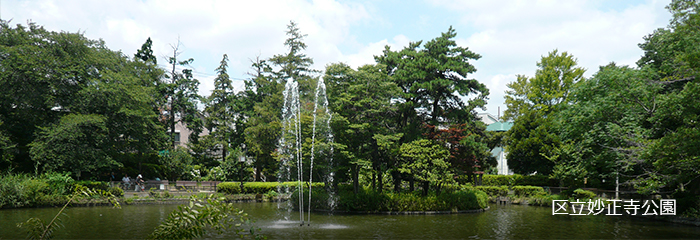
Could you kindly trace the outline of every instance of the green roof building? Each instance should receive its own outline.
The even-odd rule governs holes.
[[[486,130],[489,131],[504,132],[509,130],[513,126],[513,122],[502,122],[497,120],[499,119],[487,113],[480,113],[478,115],[485,124],[487,124]],[[514,173],[508,168],[505,149],[501,145],[491,150],[492,155],[497,159],[497,169],[499,175],[511,175]]]

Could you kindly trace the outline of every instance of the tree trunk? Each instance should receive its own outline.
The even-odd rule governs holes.
[[[260,162],[262,161],[256,161],[255,172],[255,177],[254,181],[259,182],[261,180],[261,176],[262,164]]]
[[[380,171],[378,171],[378,192],[381,193],[383,192],[383,173],[380,169]]]
[[[395,193],[399,193],[401,190],[401,182],[400,173],[399,173],[396,171],[392,171],[392,177],[394,180],[394,191]]]
[[[371,189],[376,190],[376,171],[373,171],[372,174],[372,176]]]
[[[423,184],[423,196],[427,196],[428,194],[429,187],[429,183],[428,181],[424,181]]]
[[[351,167],[352,182],[353,186],[353,190],[354,194],[358,194],[359,190],[359,180],[358,167],[359,166],[355,165]]]
[[[415,181],[413,176],[411,176],[409,180],[409,188],[410,192],[416,191],[415,190]]]

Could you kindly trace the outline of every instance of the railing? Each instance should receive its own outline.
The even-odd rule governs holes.
[[[636,192],[632,190],[618,190],[617,195],[622,199],[649,199],[655,197],[653,196],[643,195]],[[599,197],[610,198],[615,198],[616,194],[616,190],[609,190],[594,188],[581,188],[584,190],[590,191],[594,193]],[[564,191],[568,189],[567,187],[551,187],[543,186],[543,188],[551,194],[559,194]]]
[[[144,187],[143,186],[144,191],[154,190],[181,191],[211,191],[216,192],[216,188],[220,181],[176,181],[172,184],[174,182],[164,181],[160,181],[150,180],[143,183]],[[137,181],[133,180],[125,184],[123,181],[114,181],[110,182],[110,186],[117,186],[121,188],[126,191],[140,191],[136,186],[136,182]]]

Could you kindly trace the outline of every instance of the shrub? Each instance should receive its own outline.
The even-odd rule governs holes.
[[[109,187],[107,191],[112,194],[112,195],[116,197],[120,197],[124,196],[124,192],[121,188],[117,187]]]
[[[532,186],[515,186],[511,189],[513,189],[515,195],[519,197],[529,197],[539,195],[545,195],[546,193],[542,187]]]
[[[592,199],[596,197],[596,194],[590,191],[584,190],[579,188],[579,189],[574,190],[574,194],[572,196],[573,198],[578,199]]]
[[[557,186],[558,184],[555,179],[551,179],[549,176],[543,175],[523,175],[515,174],[513,175],[484,175],[483,178],[482,184],[488,186],[504,186],[502,185],[511,186]]]
[[[270,191],[269,192],[264,194],[264,198],[269,201],[273,201],[277,198],[279,194],[275,191],[272,190]]]
[[[161,197],[160,193],[159,193],[153,190],[155,189],[152,188],[150,189],[149,190],[149,196],[157,199],[160,198],[161,198]]]
[[[74,180],[71,178],[69,173],[44,173],[41,178],[46,180],[50,187],[53,191],[53,193],[60,195],[66,195],[70,194],[72,189],[74,185]]]
[[[359,194],[353,194],[351,190],[351,192],[341,192],[338,204],[338,209],[346,211],[368,211],[372,212],[381,211],[387,211],[386,203],[389,199],[387,195],[378,193],[373,191],[362,190],[357,193]]]
[[[62,174],[58,177],[68,181],[56,181],[54,177],[54,186],[60,189],[54,189],[44,175],[40,178],[35,178],[25,174],[5,174],[0,176],[0,208],[7,207],[21,207],[44,206],[49,206],[60,205],[66,202],[67,196],[55,192],[69,192],[69,190],[64,190],[64,186],[55,183],[72,183],[72,179],[66,174]]]
[[[437,198],[439,204],[437,210],[447,210],[458,211],[465,210],[482,209],[487,207],[488,195],[482,191],[476,190],[465,190],[452,193],[446,193],[440,194]]]
[[[203,179],[205,181],[224,181],[225,179],[225,175],[221,167],[217,166],[210,169],[209,170],[207,174]]]
[[[280,184],[279,182],[246,182],[242,184],[242,193],[251,194],[263,194],[267,193],[272,190],[273,191],[278,191],[278,186],[284,188],[288,188],[290,192],[296,191],[299,186],[299,182],[284,182]],[[311,184],[314,187],[323,187],[325,183],[319,182],[315,182]],[[307,182],[302,182],[302,186],[306,189],[303,191],[307,191],[309,186]],[[281,193],[286,189],[282,189]]]
[[[474,188],[476,189],[485,192],[488,196],[492,197],[507,196],[509,192],[509,190],[507,186],[499,186],[501,187],[495,186],[478,186]]]
[[[222,182],[217,185],[217,192],[228,194],[237,194],[241,193],[241,183],[239,182]]]
[[[517,174],[515,175],[483,175],[482,184],[488,186],[512,186],[516,183],[516,178],[520,177],[521,176]]]
[[[104,190],[108,190],[109,186],[110,185],[106,182],[94,181],[76,181],[72,184],[75,186],[75,185],[79,185],[84,186],[90,189],[97,190],[95,189]]]
[[[243,193],[263,194],[268,192],[272,190],[277,190],[278,182],[245,182],[247,183],[243,183],[242,188]]]
[[[527,175],[523,176],[517,175],[520,176],[515,178],[515,185],[526,186],[556,186],[558,185],[555,179],[551,179],[549,176],[543,175]]]
[[[341,192],[338,204],[338,210],[349,211],[366,211],[370,212],[387,211],[457,211],[475,209],[481,209],[487,207],[488,196],[484,192],[473,189],[467,189],[465,190],[450,192],[443,192],[438,195],[421,196],[413,193],[380,193],[370,190],[363,190],[354,195],[351,191]]]
[[[544,195],[536,195],[531,197],[529,203],[530,205],[543,206],[551,206],[554,199],[555,200],[560,200],[560,196],[558,195],[552,195],[546,194]]]

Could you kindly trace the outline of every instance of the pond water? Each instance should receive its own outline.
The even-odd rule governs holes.
[[[244,210],[256,221],[255,225],[261,228],[261,233],[272,239],[355,239],[359,238],[400,239],[523,239],[553,239],[594,238],[598,239],[623,238],[665,239],[674,238],[700,239],[700,227],[691,226],[652,220],[645,217],[609,216],[604,215],[586,216],[551,215],[551,208],[513,205],[504,206],[492,205],[490,210],[480,213],[444,215],[346,215],[311,214],[311,225],[300,227],[298,221],[288,221],[280,220],[285,213],[278,211],[276,203],[239,203],[238,206]],[[116,209],[108,207],[82,207],[66,209],[62,222],[66,226],[55,233],[55,239],[102,239],[145,238],[177,205],[131,205]],[[8,209],[0,210],[0,239],[22,239],[26,234],[14,225],[31,217],[39,217],[49,221],[60,208],[38,208],[36,209]],[[290,219],[298,218],[298,212],[291,212]],[[208,236],[215,238],[230,238],[230,236]]]

